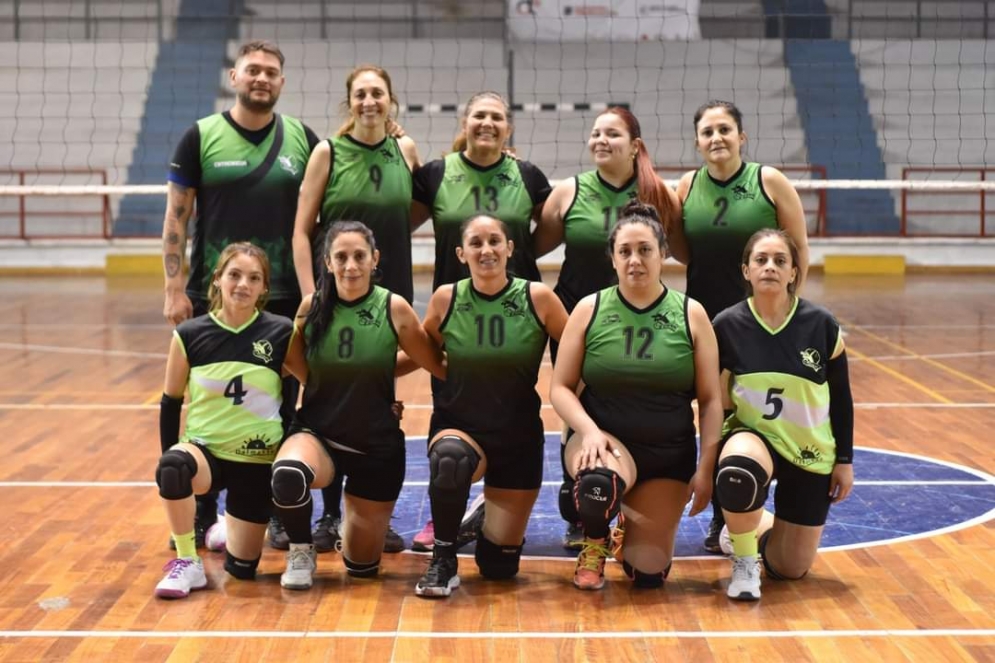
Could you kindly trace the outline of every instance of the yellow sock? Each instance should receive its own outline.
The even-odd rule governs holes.
[[[751,556],[756,557],[758,553],[758,547],[757,530],[755,529],[744,533],[736,534],[730,532],[729,534],[733,549],[734,555],[738,557],[746,557]]]
[[[195,533],[193,529],[189,533],[178,535],[174,533],[172,535],[176,548],[177,557],[184,558],[191,558],[195,560],[199,558],[196,551]]]

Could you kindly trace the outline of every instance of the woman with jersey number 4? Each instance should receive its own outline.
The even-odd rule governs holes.
[[[752,235],[743,252],[741,273],[747,283],[748,299],[723,311],[714,320],[723,379],[727,381],[733,414],[725,421],[724,440],[714,487],[725,517],[733,570],[726,594],[737,601],[760,599],[760,557],[768,578],[786,580],[803,578],[813,563],[830,507],[848,497],[853,485],[853,404],[843,337],[838,323],[828,311],[797,296],[799,252],[788,232],[768,228]],[[760,532],[770,480],[776,479],[773,526]]]
[[[584,528],[585,537],[572,580],[578,589],[595,590],[603,588],[606,557],[613,552],[636,587],[660,588],[670,569],[679,521],[687,501],[692,500],[691,515],[700,512],[709,502],[722,413],[716,340],[704,309],[695,301],[663,285],[660,279],[666,248],[664,233],[654,207],[632,202],[623,208],[607,243],[619,283],[582,299],[572,313],[562,336],[549,399],[569,428],[564,460],[574,479],[574,504]],[[609,551],[609,523],[621,510],[625,517],[624,541],[619,550]],[[696,395],[699,402],[701,449],[698,453],[692,401]],[[585,386],[578,396],[581,380]]]

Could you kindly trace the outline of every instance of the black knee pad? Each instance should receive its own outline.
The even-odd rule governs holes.
[[[479,464],[480,460],[475,450],[458,436],[448,435],[440,438],[435,442],[429,452],[430,476],[429,494],[431,499],[446,503],[458,502],[465,503],[468,497],[473,476]]]
[[[314,473],[308,465],[295,459],[276,460],[272,467],[271,488],[274,502],[278,507],[287,508],[295,508],[307,505],[311,498],[310,487],[315,477]]]
[[[361,563],[355,562],[343,555],[343,562],[346,568],[347,574],[353,577],[360,578],[372,578],[377,576],[379,571],[380,559],[369,563]]]
[[[245,560],[235,557],[231,553],[226,551],[226,557],[224,565],[225,571],[234,577],[241,580],[254,580],[256,575],[256,571],[260,561],[258,557],[253,560]]]
[[[562,482],[559,491],[559,512],[562,519],[570,524],[578,523],[580,519],[575,503],[573,494],[574,490],[575,482],[571,480]]]
[[[574,485],[574,504],[581,521],[587,524],[594,521],[608,523],[616,517],[620,511],[622,498],[627,484],[618,473],[608,468],[597,468],[593,470],[586,470],[579,474]]]
[[[505,580],[513,578],[518,574],[524,541],[522,545],[499,545],[492,542],[481,533],[477,536],[475,552],[475,561],[482,576],[491,580]]]
[[[170,500],[177,500],[184,499],[193,495],[192,478],[197,474],[197,462],[190,453],[177,449],[170,449],[160,457],[156,472],[156,482],[159,488],[159,493],[162,498]]]
[[[730,455],[720,461],[715,481],[715,490],[722,508],[735,513],[747,513],[763,507],[768,495],[769,475],[760,464],[751,458],[740,455]]]
[[[633,581],[634,587],[642,589],[653,589],[662,587],[666,578],[668,577],[672,566],[672,561],[662,572],[652,573],[645,573],[632,567],[628,562],[623,560],[622,565],[624,573],[629,579]]]

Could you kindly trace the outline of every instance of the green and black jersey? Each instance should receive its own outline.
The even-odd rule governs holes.
[[[233,242],[248,241],[265,250],[272,267],[270,290],[270,300],[299,299],[299,293],[291,246],[299,190],[311,150],[318,140],[298,119],[276,114],[272,123],[260,131],[249,131],[241,127],[225,112],[202,118],[182,138],[171,163],[168,181],[196,189],[196,213],[192,230],[193,243],[187,292],[191,298],[206,300],[211,274],[224,247]]]
[[[744,162],[735,175],[723,182],[712,179],[705,165],[695,173],[682,210],[684,230],[690,253],[687,275],[687,295],[702,304],[710,319],[726,308],[744,299],[746,295],[745,283],[741,269],[743,251],[749,238],[758,230],[778,227],[776,207],[765,191],[762,183],[761,164]]]
[[[515,276],[535,281],[540,280],[531,234],[531,221],[534,208],[549,198],[550,186],[544,174],[533,164],[503,155],[494,165],[480,168],[459,152],[426,164],[415,173],[413,197],[431,210],[435,235],[436,255],[433,289],[469,277],[469,271],[457,258],[455,250],[461,244],[460,227],[465,220],[477,214],[488,214],[503,221],[509,227],[509,237],[514,243],[514,251],[508,263],[508,271]]]
[[[574,198],[563,218],[565,255],[555,291],[569,313],[582,298],[617,282],[617,276],[608,253],[608,236],[617,222],[620,210],[628,203],[637,199],[637,181],[635,176],[618,189],[602,179],[597,169],[576,176],[576,188]]]
[[[384,445],[404,444],[398,418],[391,410],[395,399],[394,377],[398,339],[390,311],[390,291],[375,285],[368,294],[354,302],[336,302],[331,324],[315,349],[309,347],[307,353],[308,376],[297,420],[339,448],[365,454],[393,453],[397,448],[383,449]],[[311,343],[309,326],[304,329],[305,343]]]
[[[383,275],[378,284],[412,302],[413,298],[410,210],[412,197],[412,177],[396,138],[388,137],[374,145],[365,144],[348,135],[328,139],[331,150],[331,170],[321,206],[320,221],[312,238],[312,251],[317,269],[324,269],[323,244],[328,228],[336,221],[360,221],[373,232],[380,255],[379,268]]]
[[[437,381],[433,396],[435,412],[448,426],[469,432],[480,431],[488,432],[532,426],[538,421],[541,402],[535,387],[542,357],[547,340],[547,334],[536,313],[528,281],[511,277],[506,287],[494,295],[486,295],[475,290],[469,278],[455,283],[450,307],[440,327],[447,358],[447,377],[445,381]]]
[[[695,439],[695,431],[691,402],[694,396],[695,376],[693,345],[688,317],[688,298],[682,293],[668,288],[653,304],[638,310],[623,298],[616,285],[597,292],[593,314],[585,333],[585,349],[582,372],[585,387],[580,399],[586,411],[600,428],[620,439],[625,444],[661,447],[682,446]]]
[[[721,369],[732,373],[729,388],[735,411],[725,422],[724,433],[740,428],[751,429],[763,435],[780,455],[795,465],[815,474],[830,474],[835,464],[836,448],[830,420],[830,393],[827,381],[827,364],[842,342],[839,324],[826,309],[802,299],[796,299],[793,309],[781,328],[770,329],[754,311],[751,298],[725,311],[713,320],[719,347]]]
[[[292,321],[281,316],[260,311],[247,323],[236,329],[226,326],[212,313],[184,321],[174,331],[190,367],[188,382],[190,398],[185,429],[180,441],[203,445],[217,458],[239,462],[266,464],[273,462],[283,435],[280,412],[282,388],[281,372],[293,330]]]

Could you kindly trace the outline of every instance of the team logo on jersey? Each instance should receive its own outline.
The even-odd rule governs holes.
[[[393,163],[397,162],[398,158],[396,154],[393,151],[386,147],[382,147],[379,151],[384,160],[389,163]]]
[[[665,329],[672,332],[678,330],[678,325],[670,320],[666,312],[660,312],[653,315],[652,319],[653,321],[653,327],[658,330]]]
[[[278,161],[282,169],[295,177],[298,173],[298,169],[294,162],[294,157],[281,155],[282,156],[278,156]]]
[[[795,465],[802,466],[809,466],[823,459],[819,449],[809,446],[799,450],[793,461]]]
[[[512,300],[504,300],[502,303],[504,317],[526,316],[525,310]]]
[[[499,173],[495,175],[495,179],[498,185],[502,187],[508,187],[517,185],[519,183],[517,179],[512,177],[505,173]]]
[[[273,349],[271,343],[267,340],[264,339],[259,341],[253,341],[252,346],[252,352],[253,356],[268,364],[272,361]]]
[[[374,326],[379,328],[381,324],[380,320],[376,319],[369,309],[363,309],[357,312],[360,326]]]
[[[743,200],[745,199],[752,200],[755,198],[755,194],[748,191],[745,186],[741,184],[737,184],[732,188],[733,196],[735,200]]]
[[[618,324],[621,320],[620,315],[616,313],[611,313],[602,318],[601,325],[613,324]]]
[[[271,444],[268,438],[253,438],[243,442],[241,447],[235,451],[238,455],[250,457],[255,456],[264,456],[272,454]]]
[[[813,348],[808,348],[800,352],[801,359],[803,364],[817,373],[821,370],[821,357],[819,352]]]

